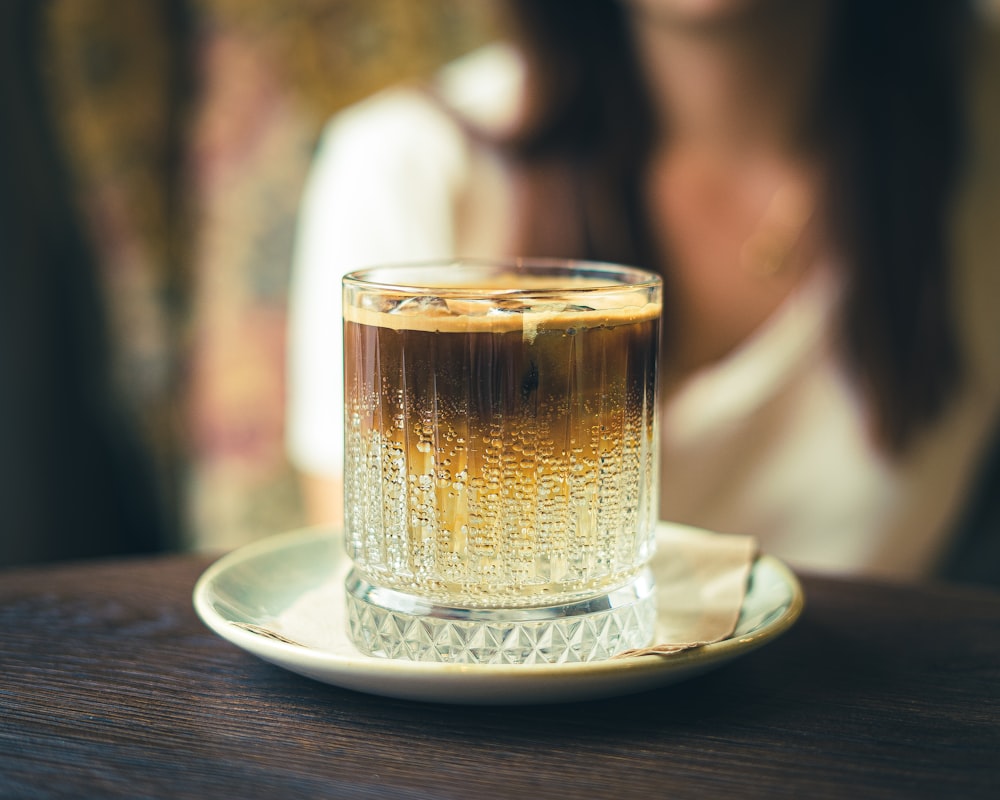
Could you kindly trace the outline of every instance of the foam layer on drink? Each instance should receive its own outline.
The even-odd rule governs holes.
[[[621,297],[596,295],[585,298],[588,304],[583,306],[578,298],[571,302],[554,297],[534,298],[482,299],[465,297],[457,298],[434,296],[388,299],[379,297],[378,307],[361,308],[348,306],[343,313],[346,321],[399,331],[504,333],[520,330],[533,333],[539,330],[569,330],[582,328],[611,327],[654,319],[661,313],[661,303],[647,303],[643,305],[621,306]]]

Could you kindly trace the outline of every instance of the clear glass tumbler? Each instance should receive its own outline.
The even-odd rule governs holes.
[[[658,276],[635,268],[600,263],[529,260],[495,263],[466,261],[376,267],[351,273],[344,278],[345,374],[345,534],[353,568],[346,585],[351,637],[362,652],[391,658],[472,663],[549,663],[600,659],[650,642],[655,615],[654,585],[647,564],[652,553],[657,512],[657,376],[662,286]]]

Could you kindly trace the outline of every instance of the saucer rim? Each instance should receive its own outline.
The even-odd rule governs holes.
[[[789,590],[790,598],[778,616],[744,634],[666,656],[651,654],[627,658],[563,664],[464,664],[394,660],[362,655],[351,656],[263,636],[238,626],[235,619],[227,618],[214,604],[212,594],[221,576],[245,562],[306,546],[322,538],[341,539],[342,531],[332,526],[313,526],[272,535],[224,554],[203,571],[195,584],[192,598],[195,611],[204,624],[220,637],[264,661],[324,683],[367,693],[405,699],[454,703],[549,703],[622,695],[672,683],[715,668],[767,644],[790,629],[800,616],[805,603],[802,587],[793,571],[782,560],[765,553],[759,554],[750,570],[752,576],[762,569],[770,569]],[[671,525],[661,522],[657,525],[659,535]]]

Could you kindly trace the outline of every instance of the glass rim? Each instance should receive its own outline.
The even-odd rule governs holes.
[[[342,276],[343,286],[361,290],[398,293],[410,295],[443,294],[452,296],[475,297],[519,296],[540,297],[563,295],[568,293],[597,294],[662,288],[662,278],[650,270],[618,263],[583,259],[546,257],[479,258],[472,257],[448,257],[444,258],[382,263],[353,270]],[[584,284],[547,287],[527,286],[481,286],[396,280],[374,277],[380,273],[394,272],[403,273],[430,269],[451,267],[472,268],[482,272],[503,270],[514,274],[533,275],[576,274],[581,277],[598,278],[608,276],[606,281],[595,281]]]

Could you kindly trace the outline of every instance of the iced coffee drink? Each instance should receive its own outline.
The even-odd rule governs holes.
[[[612,592],[652,595],[644,568],[651,554],[656,513],[656,381],[661,307],[659,279],[647,273],[609,265],[541,263],[506,266],[462,263],[374,269],[349,276],[345,283],[345,527],[348,552],[355,563],[353,595],[370,620],[351,622],[355,640],[368,651],[386,650],[381,637],[353,629],[378,627],[395,604],[426,606],[433,620],[459,613],[448,625],[450,637],[465,612],[494,624],[493,637],[503,639],[504,610],[523,609],[506,619],[534,619],[557,607],[561,616],[584,616]],[[579,652],[543,658],[504,654],[502,640],[495,649],[501,661],[583,659]],[[651,632],[639,630],[596,651],[634,646]],[[402,645],[404,657],[433,658],[439,647]],[[440,660],[480,660],[446,646]]]

